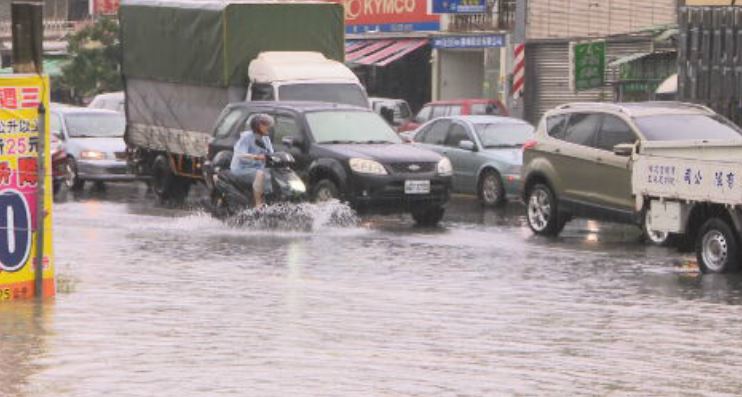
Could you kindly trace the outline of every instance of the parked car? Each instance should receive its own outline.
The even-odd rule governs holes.
[[[125,120],[122,114],[114,111],[66,106],[52,104],[50,111],[50,131],[63,142],[65,153],[64,165],[65,169],[65,183],[69,189],[81,189],[87,181],[103,182],[108,181],[127,181],[135,179],[134,175],[127,172],[126,155],[126,147],[123,137],[125,126]]]
[[[649,241],[658,244],[669,244],[679,236],[653,231],[651,214],[646,203],[639,209],[632,194],[631,173],[631,156],[633,151],[640,150],[644,142],[653,141],[713,140],[719,138],[742,140],[742,131],[722,117],[703,107],[675,102],[646,102],[630,104],[580,103],[566,104],[546,113],[536,130],[535,139],[524,145],[523,181],[528,224],[536,234],[557,236],[571,218],[589,218],[640,225]]]
[[[66,175],[66,160],[67,156],[64,147],[63,143],[58,134],[50,134],[50,150],[52,169],[52,179],[53,193],[56,194],[64,183]]]
[[[425,104],[412,120],[400,127],[398,131],[407,131],[416,129],[421,125],[429,121],[440,117],[464,115],[491,115],[508,116],[509,112],[505,106],[501,101],[494,99],[458,99],[454,100],[436,101]]]
[[[119,91],[115,92],[100,94],[95,96],[93,100],[88,105],[89,108],[100,109],[106,109],[124,113],[124,107],[125,99],[123,91]]]
[[[419,145],[435,151],[449,158],[453,167],[453,192],[476,194],[485,206],[495,206],[504,204],[507,198],[517,198],[520,193],[521,182],[520,175],[522,160],[522,145],[533,137],[534,127],[527,122],[514,118],[495,116],[454,116],[440,118],[429,122],[418,129],[414,139]]]
[[[392,114],[392,125],[395,129],[399,129],[403,125],[407,123],[411,120],[413,115],[407,102],[402,99],[397,99],[374,97],[369,98],[369,102],[371,109],[383,116],[382,109],[386,108],[391,110]]]
[[[310,196],[315,200],[339,199],[347,202],[360,213],[383,213],[410,212],[417,223],[423,225],[435,225],[441,220],[449,197],[452,169],[449,159],[429,150],[404,143],[381,117],[369,109],[343,105],[315,102],[242,102],[228,105],[218,119],[209,148],[205,179],[208,185],[213,179],[213,164],[226,164],[232,155],[233,147],[241,132],[245,130],[251,116],[257,113],[269,113],[277,120],[271,135],[275,151],[289,151],[294,157],[297,172],[307,185]]]

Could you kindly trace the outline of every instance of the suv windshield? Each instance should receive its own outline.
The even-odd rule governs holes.
[[[534,129],[531,125],[523,123],[496,123],[492,124],[475,124],[475,130],[483,147],[487,148],[506,147],[520,147],[528,140],[532,138]]]
[[[742,130],[719,115],[689,114],[687,115],[662,115],[635,117],[634,119],[640,130],[647,140],[653,141],[674,140],[742,140]]]
[[[328,83],[324,84],[310,83],[303,83],[299,84],[288,84],[279,86],[279,97],[281,101],[317,101],[352,105],[367,108],[369,107],[366,97],[361,87],[355,84],[341,83]]]
[[[381,117],[375,113],[368,111],[337,110],[339,111],[324,111],[307,113],[306,118],[312,133],[317,143],[401,143],[401,139],[397,135]]]
[[[125,129],[125,120],[123,114],[109,113],[78,113],[76,114],[69,114],[64,116],[67,128],[67,132],[70,137],[123,137]]]

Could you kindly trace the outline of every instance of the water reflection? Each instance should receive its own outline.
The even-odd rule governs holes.
[[[9,397],[33,395],[33,383],[30,379],[32,375],[44,367],[38,359],[47,353],[47,339],[50,319],[54,306],[53,301],[49,300],[42,304],[35,301],[17,301],[0,303],[0,395]],[[25,393],[31,389],[29,394]]]

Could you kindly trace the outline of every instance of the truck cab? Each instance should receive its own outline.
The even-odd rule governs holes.
[[[327,58],[319,52],[290,52],[273,51],[262,52],[249,65],[248,74],[250,85],[247,92],[247,101],[315,101],[344,104],[368,108],[369,106],[366,91],[354,73],[342,63]]]

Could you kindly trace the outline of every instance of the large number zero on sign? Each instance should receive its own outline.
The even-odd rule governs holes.
[[[30,252],[32,235],[31,230],[31,217],[29,207],[25,197],[19,192],[13,189],[0,191],[0,270],[8,272],[14,272],[20,270],[25,264],[28,258]]]

